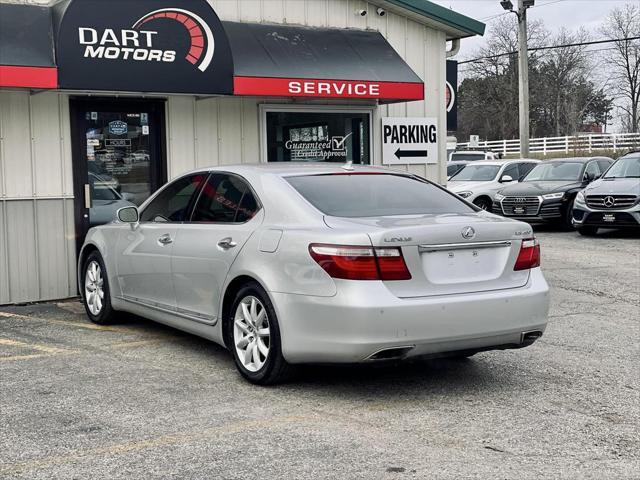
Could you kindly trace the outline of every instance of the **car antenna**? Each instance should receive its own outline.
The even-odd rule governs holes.
[[[352,160],[349,160],[341,167],[345,170],[349,171],[353,171],[354,169]]]

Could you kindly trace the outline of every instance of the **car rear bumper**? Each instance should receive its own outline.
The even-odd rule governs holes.
[[[533,331],[543,332],[546,328],[549,303],[549,288],[539,268],[532,270],[528,283],[524,287],[497,291],[405,299],[396,298],[381,282],[364,282],[340,281],[337,295],[330,298],[270,292],[281,324],[283,356],[291,363],[353,363],[370,361],[372,355],[386,349],[407,347],[403,357],[437,354],[465,350],[479,350],[497,348],[517,348],[523,346],[523,333]]]

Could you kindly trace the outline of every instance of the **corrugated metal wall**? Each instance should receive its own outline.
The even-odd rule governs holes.
[[[68,95],[54,92],[34,93],[3,90],[0,94],[0,304],[61,298],[76,295],[72,171]],[[436,181],[445,181],[446,123],[444,91],[445,79],[445,34],[391,12],[382,18],[375,14],[376,5],[359,0],[211,0],[214,8],[223,20],[267,22],[379,30],[406,61],[425,82],[426,101],[376,107],[372,116],[374,163],[381,164],[381,116],[431,116],[439,118],[441,164],[437,165],[407,165],[406,169]],[[260,105],[277,103],[268,99],[216,98],[202,99],[186,96],[171,96],[167,102],[167,132],[168,170],[170,179],[192,168],[210,165],[256,162],[260,160]],[[359,9],[368,9],[369,15],[361,17],[354,13]],[[36,0],[27,3],[47,3],[48,0]]]
[[[54,92],[37,93],[1,91],[0,96],[0,304],[67,297],[76,294],[72,186],[68,97]]]

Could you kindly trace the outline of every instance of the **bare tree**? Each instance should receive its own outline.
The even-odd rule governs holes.
[[[613,49],[605,51],[602,57],[603,65],[610,70],[612,93],[618,98],[617,107],[625,113],[623,123],[633,132],[638,132],[640,123],[640,113],[639,109],[640,97],[640,40],[630,40],[630,38],[640,36],[640,6],[628,4],[623,7],[613,9],[605,19],[599,30],[607,39],[620,40],[613,43]]]

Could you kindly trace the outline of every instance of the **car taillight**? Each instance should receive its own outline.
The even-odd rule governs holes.
[[[533,238],[534,239],[527,239],[522,241],[521,247],[514,267],[514,271],[526,270],[540,266],[540,246],[537,239]]]
[[[407,280],[411,278],[400,248],[380,248],[360,246],[349,246],[318,244],[310,244],[309,249],[311,257],[333,278],[356,280]]]

